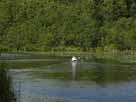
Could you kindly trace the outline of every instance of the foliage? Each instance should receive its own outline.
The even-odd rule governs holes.
[[[68,48],[80,48],[85,51],[91,48],[95,49],[98,47],[105,48],[109,47],[110,48],[122,50],[131,49],[136,49],[136,18],[135,20],[136,14],[136,4],[135,0],[18,0],[0,0],[0,46],[3,51],[3,49],[18,51],[43,51],[52,50],[57,48],[59,50],[60,48],[64,50]]]
[[[7,72],[4,67],[6,66],[4,64],[0,64],[0,102],[13,102],[13,99],[15,102],[15,100],[12,87],[11,85],[11,81],[8,75],[7,76]]]

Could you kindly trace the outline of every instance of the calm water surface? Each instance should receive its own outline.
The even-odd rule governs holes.
[[[21,68],[12,68],[10,71],[11,76],[12,76],[15,89],[18,96],[18,101],[21,102],[136,102],[136,67],[131,65],[124,64],[102,63],[96,61],[82,60],[82,59],[76,63],[76,62],[72,63],[70,62],[70,58],[64,57],[66,58],[56,57],[50,57],[41,60],[42,61],[44,61],[45,65],[35,67]],[[36,64],[36,59],[26,59],[26,63],[31,62],[31,64]],[[20,61],[15,62],[15,60],[12,61],[14,62],[10,61],[11,64],[11,62],[15,64],[20,62]],[[22,63],[26,64],[24,58],[21,63]],[[49,62],[51,62],[49,64],[45,64]],[[37,61],[40,62],[39,58]]]

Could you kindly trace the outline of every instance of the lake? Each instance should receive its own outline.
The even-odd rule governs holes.
[[[35,56],[27,54],[17,55],[11,54],[5,55],[7,54],[3,54],[1,61],[4,61],[8,66],[10,68],[9,73],[13,81],[13,85],[16,93],[18,102],[136,102],[136,65],[117,63],[119,62],[113,61],[109,62],[101,61],[102,59],[97,60],[92,58],[87,58],[89,57],[82,58],[77,62],[71,62],[71,57],[57,56],[56,57],[52,56],[46,56],[42,57],[37,55],[38,56]]]

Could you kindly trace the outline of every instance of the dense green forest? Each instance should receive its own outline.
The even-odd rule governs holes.
[[[136,48],[136,0],[0,0],[0,51],[39,51],[62,50],[71,50],[73,49],[86,51],[90,49],[100,48],[105,49],[111,49],[128,50]]]

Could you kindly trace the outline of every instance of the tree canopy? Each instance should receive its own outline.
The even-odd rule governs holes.
[[[106,48],[112,48],[121,50],[132,49],[136,48],[136,0],[0,0],[0,50],[14,50],[31,51],[35,50],[36,51],[44,51],[57,48],[61,48],[62,49],[75,47],[80,49],[87,50],[90,48],[99,48],[97,47]]]

